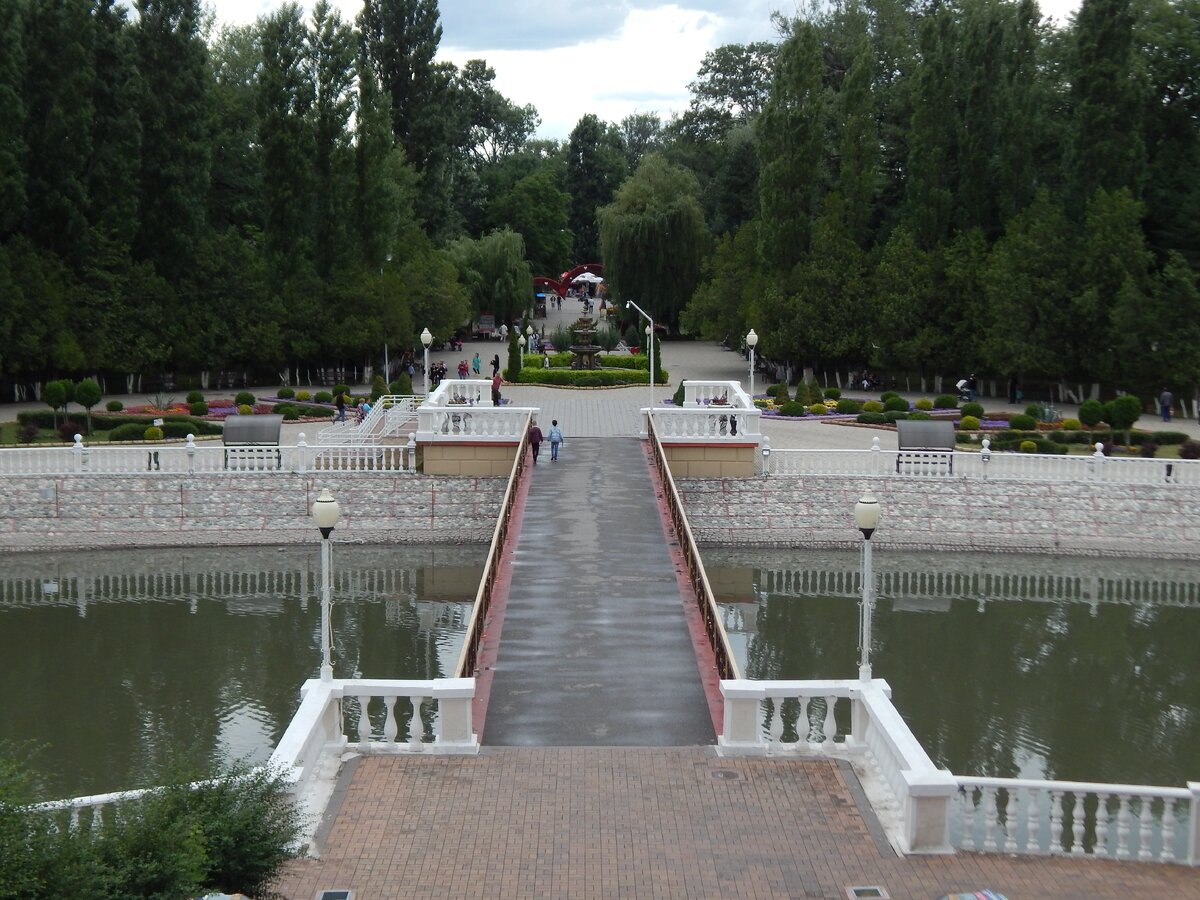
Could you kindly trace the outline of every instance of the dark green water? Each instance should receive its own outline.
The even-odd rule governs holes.
[[[42,797],[57,798],[147,786],[182,766],[203,775],[222,757],[265,761],[299,704],[298,688],[319,671],[319,549],[314,546],[13,555],[0,558],[0,657],[7,663],[7,688],[0,697],[0,742],[22,746],[40,777]],[[334,677],[427,678],[453,674],[487,547],[391,548],[337,545],[334,554]]]
[[[880,587],[873,628],[872,673],[890,683],[895,704],[934,761],[959,775],[1028,777],[1177,786],[1200,778],[1200,564],[1118,559],[1065,559],[1021,555],[876,553],[874,559]],[[704,555],[745,678],[809,679],[857,677],[859,553],[711,550]]]

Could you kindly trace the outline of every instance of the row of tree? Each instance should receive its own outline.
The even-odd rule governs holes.
[[[215,31],[195,0],[137,0],[132,14],[114,0],[0,0],[0,378],[21,386],[64,375],[240,368],[270,374],[291,367],[369,362],[385,346],[413,346],[422,327],[444,336],[481,311],[511,321],[527,307],[531,274],[556,274],[573,262],[601,260],[615,297],[636,300],[659,321],[701,337],[733,338],[755,327],[763,354],[799,365],[1093,379],[1133,389],[1149,379],[1191,384],[1199,368],[1196,219],[1200,211],[1200,0],[1087,0],[1067,28],[1046,24],[1032,0],[967,0],[916,6],[896,0],[841,0],[817,14],[777,22],[781,41],[722,47],[705,57],[689,109],[667,122],[643,112],[613,125],[585,113],[565,143],[533,139],[537,111],[502,97],[482,59],[458,67],[436,60],[441,31],[436,0],[367,0],[353,24],[319,1],[307,17],[292,3],[250,26]]]

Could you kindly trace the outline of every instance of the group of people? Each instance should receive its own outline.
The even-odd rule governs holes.
[[[551,450],[551,461],[558,461],[560,449],[564,439],[563,434],[555,418],[548,432],[544,435],[536,421],[532,421],[529,430],[528,437],[535,466],[539,457],[540,447],[544,440],[549,442]]]

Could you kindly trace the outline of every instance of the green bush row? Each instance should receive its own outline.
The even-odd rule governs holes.
[[[568,369],[545,369],[528,368],[519,372],[518,383],[581,386],[608,386],[630,384],[649,384],[649,368],[640,371],[631,369],[572,370]],[[667,372],[663,371],[660,376],[660,382],[666,381]]]
[[[147,416],[114,416],[92,413],[92,424],[94,429],[109,430],[131,423],[140,424],[143,428],[153,423],[155,417]],[[180,415],[162,417],[167,424],[178,422],[186,423],[191,434],[202,435],[222,434],[222,428],[220,424]],[[45,429],[56,428],[52,411],[35,410],[18,413],[17,420],[22,425],[31,425]],[[86,416],[82,413],[72,412],[66,415],[67,421],[86,428]],[[60,413],[58,420],[61,425],[63,418]]]
[[[1022,434],[1010,432],[1014,437],[998,437],[989,443],[990,449],[1001,451],[1015,451],[1022,452],[1022,443],[1032,443],[1036,448],[1033,452],[1044,454],[1067,454],[1067,447],[1044,438],[1038,432]]]

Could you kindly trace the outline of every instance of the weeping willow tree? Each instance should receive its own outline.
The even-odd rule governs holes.
[[[654,316],[655,320],[676,331],[680,314],[700,280],[701,262],[707,251],[710,238],[699,199],[699,183],[689,170],[670,164],[659,155],[647,155],[642,161],[635,173],[622,185],[613,202],[598,211],[601,255],[607,280],[616,300],[633,299]]]

